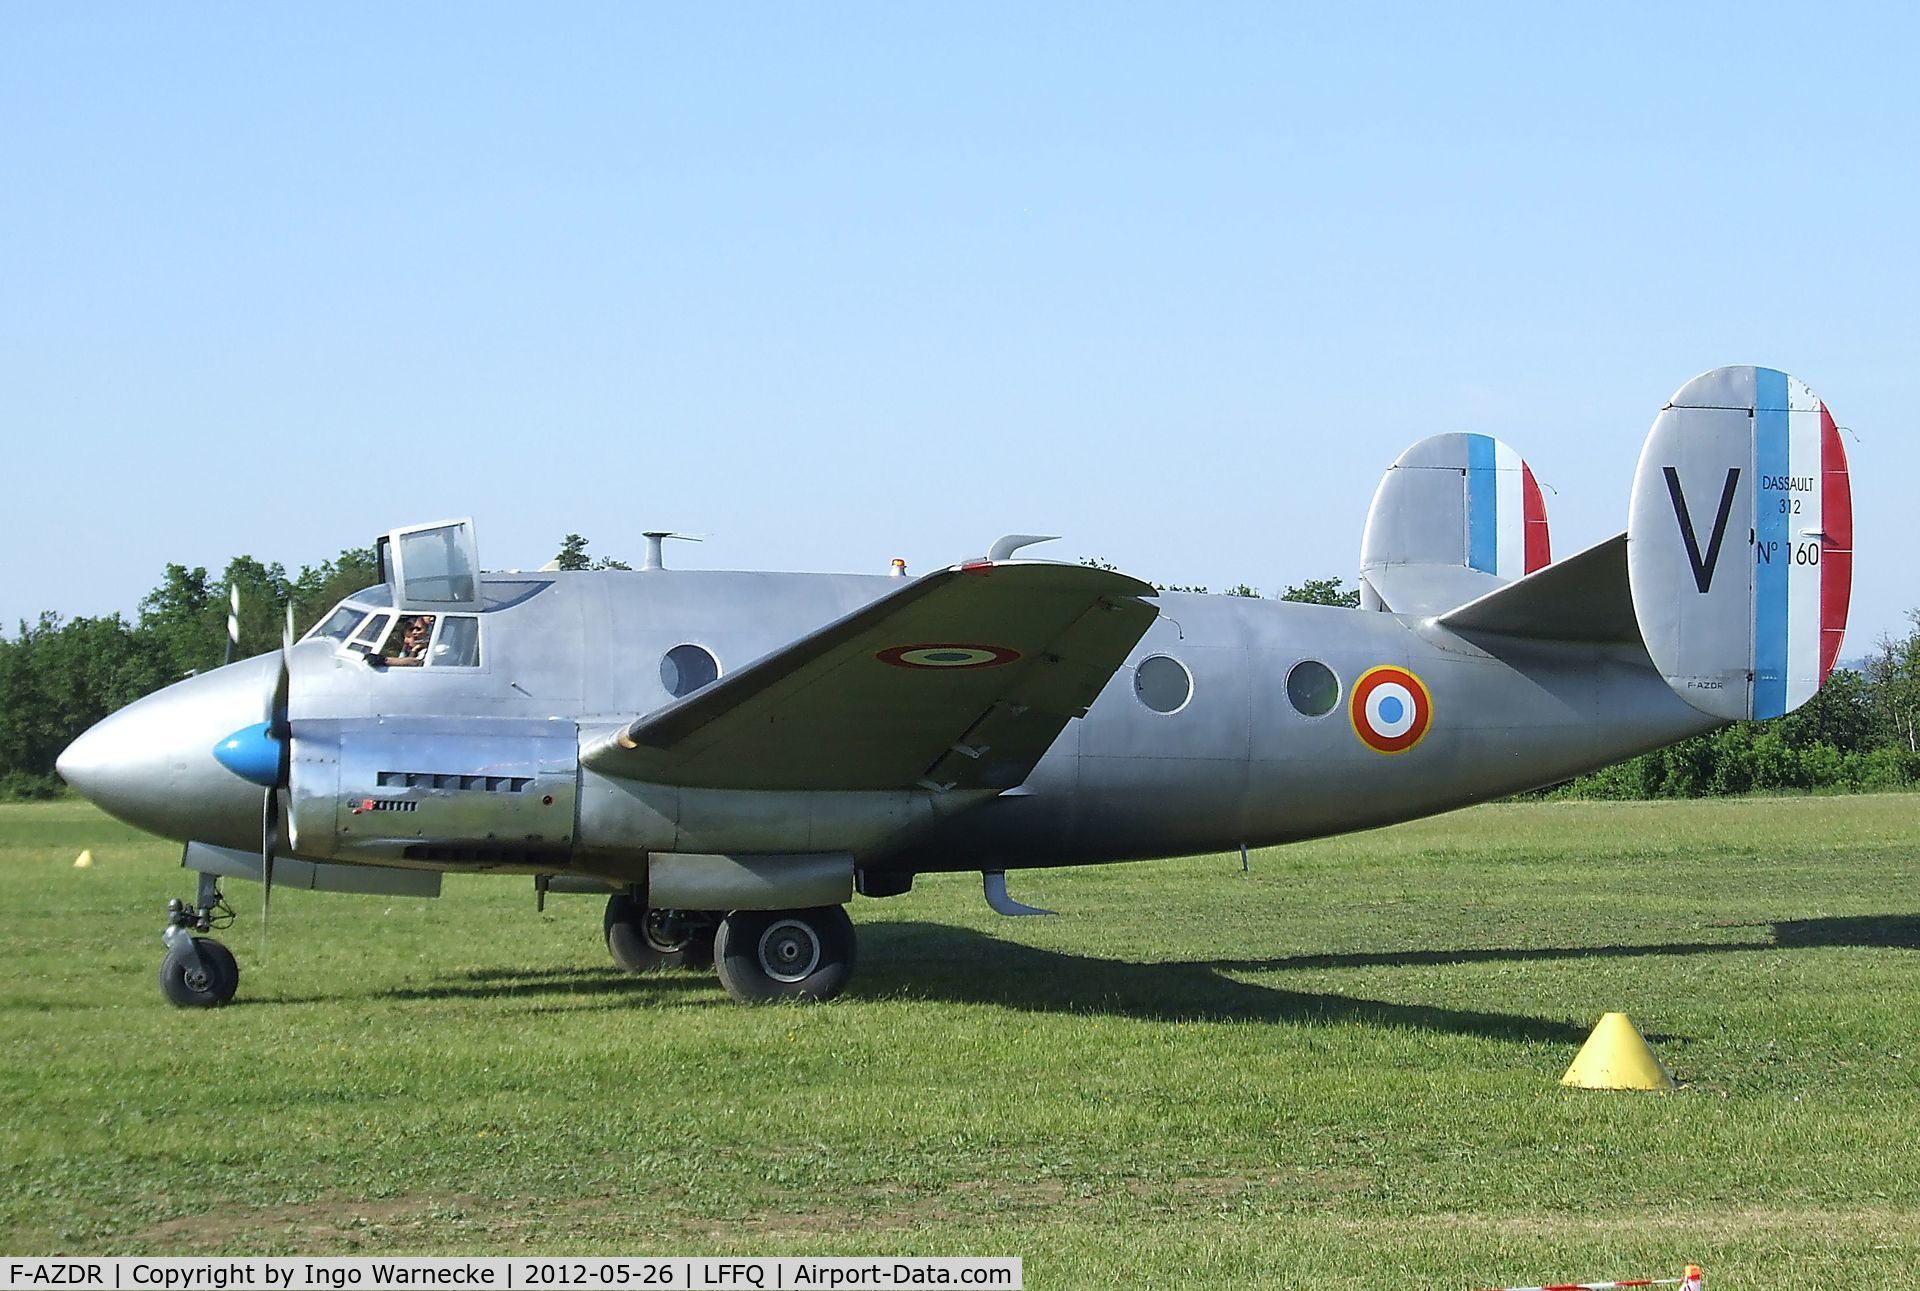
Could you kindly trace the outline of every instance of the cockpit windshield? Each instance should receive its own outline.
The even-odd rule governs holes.
[[[392,589],[382,583],[354,593],[340,604],[327,616],[306,633],[302,640],[321,639],[345,642],[356,634],[356,630],[364,624],[368,615],[377,610],[390,608],[392,604]]]
[[[369,611],[363,608],[343,603],[330,616],[310,630],[307,639],[328,639],[336,641],[344,641],[350,637],[355,629]]]

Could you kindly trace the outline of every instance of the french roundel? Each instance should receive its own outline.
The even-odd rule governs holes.
[[[1391,754],[1404,752],[1417,745],[1429,729],[1432,713],[1432,703],[1428,690],[1418,677],[1403,668],[1380,665],[1364,673],[1353,686],[1350,699],[1350,715],[1355,732],[1362,742],[1377,752]]]
[[[876,652],[876,658],[885,663],[898,667],[933,670],[991,667],[1012,662],[1020,658],[1020,652],[1006,647],[977,644],[948,643],[895,646]]]

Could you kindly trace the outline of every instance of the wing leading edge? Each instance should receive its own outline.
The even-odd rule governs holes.
[[[828,790],[925,789],[1001,790],[1021,784],[1069,720],[1084,713],[1155,617],[1151,585],[1110,571],[1048,562],[980,561],[923,576],[603,738],[583,751],[582,763],[602,773],[668,784],[719,788]]]

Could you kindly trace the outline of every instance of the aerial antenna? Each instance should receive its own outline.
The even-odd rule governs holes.
[[[704,540],[702,535],[692,535],[662,531],[649,531],[642,534],[646,544],[642,563],[640,567],[642,571],[664,569],[663,554],[663,544],[665,539],[675,539],[698,542]]]
[[[1016,551],[1027,546],[1056,540],[1058,535],[1009,534],[1001,537],[993,543],[984,559],[994,562],[1010,560]]]

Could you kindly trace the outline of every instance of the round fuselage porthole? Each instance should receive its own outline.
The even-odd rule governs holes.
[[[1287,674],[1286,689],[1289,702],[1296,711],[1307,717],[1321,717],[1332,711],[1338,704],[1341,692],[1341,685],[1338,678],[1329,667],[1320,661],[1308,659],[1295,664]]]
[[[1164,714],[1173,714],[1186,706],[1192,696],[1192,677],[1185,665],[1170,656],[1156,655],[1143,660],[1135,669],[1134,686],[1136,697],[1150,710]]]
[[[682,644],[674,647],[666,653],[661,662],[661,681],[667,692],[677,698],[686,696],[716,680],[719,674],[718,662],[711,652],[696,644]]]

